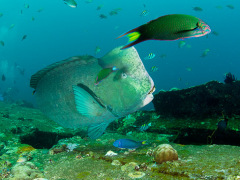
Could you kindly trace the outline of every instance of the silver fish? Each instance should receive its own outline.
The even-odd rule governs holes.
[[[116,119],[127,115],[136,111],[147,104],[151,102],[153,98],[152,94],[155,90],[153,81],[147,72],[134,46],[123,51],[119,47],[114,49],[101,58],[99,59],[89,55],[83,56],[76,56],[50,65],[31,76],[30,86],[35,89],[35,93],[38,106],[48,117],[66,128],[76,128],[84,126],[88,126],[88,136],[93,139],[95,139],[102,135],[108,125]],[[104,68],[112,67],[114,66],[119,67],[118,71],[112,73],[97,86],[94,85],[96,75]]]
[[[64,3],[69,6],[73,8],[76,8],[77,6],[77,2],[76,4],[75,0],[64,0]]]

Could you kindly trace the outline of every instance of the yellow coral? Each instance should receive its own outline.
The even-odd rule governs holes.
[[[35,150],[35,148],[29,145],[26,144],[22,146],[18,148],[17,154],[18,153],[20,154],[26,152],[30,152],[34,150]]]
[[[154,153],[154,160],[159,164],[160,164],[167,161],[171,161],[178,160],[178,154],[177,152],[171,145],[167,144],[163,144],[161,145],[160,145],[155,149],[153,155]]]

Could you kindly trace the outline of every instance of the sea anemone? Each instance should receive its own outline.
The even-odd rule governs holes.
[[[161,144],[163,145],[159,145],[154,151],[154,160],[159,164],[160,164],[167,161],[171,161],[178,160],[178,154],[177,152],[171,145],[167,144]]]

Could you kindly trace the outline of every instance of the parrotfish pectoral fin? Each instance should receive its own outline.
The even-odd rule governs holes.
[[[101,136],[109,124],[107,123],[101,123],[101,124],[89,126],[88,131],[88,136],[92,139],[96,139]]]
[[[84,89],[78,86],[74,85],[73,84],[73,88],[75,101],[77,111],[84,116],[90,117],[99,116],[100,116],[107,111],[102,105],[100,105],[98,101],[89,93]]]

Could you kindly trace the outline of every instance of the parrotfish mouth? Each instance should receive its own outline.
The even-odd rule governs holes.
[[[148,93],[148,94],[152,94],[155,90],[155,85],[153,85],[153,86],[149,92]]]
[[[153,84],[151,89],[146,96],[143,102],[142,108],[143,107],[151,102],[153,99],[154,98],[152,94],[155,90],[155,86]]]

